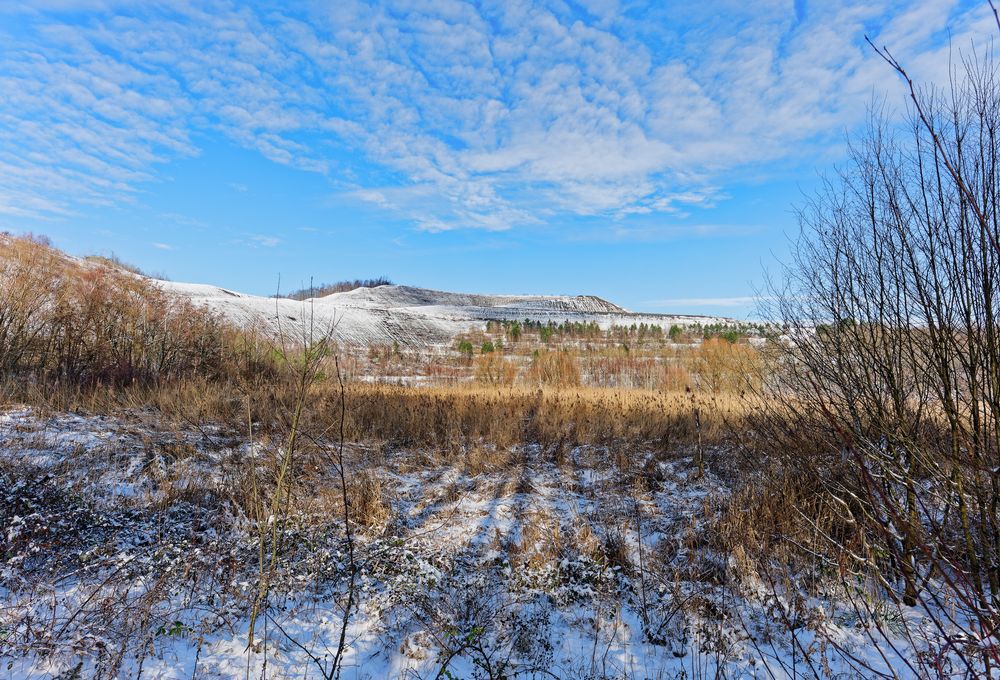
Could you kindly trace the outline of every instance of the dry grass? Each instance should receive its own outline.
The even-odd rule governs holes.
[[[747,403],[736,395],[698,396],[692,393],[586,388],[534,388],[514,387],[495,389],[473,386],[418,388],[380,385],[352,385],[348,391],[348,429],[352,439],[388,441],[398,445],[447,449],[457,446],[469,447],[486,444],[502,448],[535,442],[544,446],[605,445],[642,445],[662,449],[696,440],[694,411],[701,410],[702,437],[707,441],[720,441],[746,412]],[[318,398],[320,411],[328,396],[322,394]]]
[[[508,549],[511,560],[515,565],[530,568],[540,568],[549,563],[556,562],[565,554],[567,537],[564,535],[557,519],[544,510],[537,510],[527,515],[521,531],[520,542],[509,544]]]
[[[349,477],[347,486],[348,500],[348,514],[353,525],[366,532],[377,532],[386,526],[392,517],[391,496],[385,480],[370,468],[366,467],[353,472]],[[310,498],[309,510],[325,517],[340,517],[343,513],[343,501],[340,489],[331,484],[324,484],[315,490],[314,494],[303,494],[304,498]]]
[[[471,467],[480,468],[497,465],[511,446],[533,444],[565,455],[568,448],[580,445],[612,446],[623,452],[640,448],[666,452],[698,441],[695,411],[700,414],[701,437],[704,444],[719,443],[738,437],[752,406],[748,399],[732,393],[711,394],[579,387],[567,388],[490,387],[466,384],[428,387],[356,383],[347,385],[345,433],[348,441],[426,450],[440,454],[468,456]],[[165,418],[183,424],[222,423],[239,432],[245,429],[248,394],[254,420],[264,430],[283,426],[275,419],[291,407],[293,384],[277,379],[249,389],[246,384],[193,377],[152,386],[102,386],[85,389],[40,385],[32,390],[9,382],[6,390],[11,400],[44,405],[61,411],[78,410],[93,413],[118,413],[153,407]],[[303,419],[307,427],[320,432],[339,411],[339,396],[333,380],[325,380],[312,387]]]

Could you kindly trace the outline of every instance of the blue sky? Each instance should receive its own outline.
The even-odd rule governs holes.
[[[900,85],[862,40],[866,33],[892,50],[922,82],[946,78],[949,51],[987,45],[997,30],[986,2],[928,1],[620,2],[613,0],[465,3],[446,0],[390,2],[117,2],[113,0],[36,0],[0,4],[0,230],[42,233],[73,254],[110,253],[176,280],[208,282],[262,295],[316,281],[386,275],[400,283],[471,292],[597,294],[636,310],[749,316],[762,269],[787,253],[788,237],[796,232],[793,208],[843,156],[845,134],[858,131],[872,97],[883,97],[903,115]]]

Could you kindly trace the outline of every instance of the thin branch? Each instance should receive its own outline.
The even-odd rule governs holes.
[[[355,593],[356,570],[353,540],[350,524],[346,476],[344,462],[346,403],[346,392],[342,374],[339,363],[339,355],[334,356],[339,389],[340,403],[341,407],[339,429],[338,464],[342,495],[344,529],[346,538],[349,564],[350,577],[348,587],[348,599],[342,621],[338,646],[334,660],[333,669],[336,678],[340,678],[341,663],[346,647],[346,634]]]
[[[908,89],[910,99],[913,103],[918,116],[939,152],[949,174],[972,208],[983,231],[988,234],[994,248],[1000,252],[1000,242],[990,228],[988,219],[972,192],[968,187],[960,172],[952,163],[937,132],[917,94],[915,86],[909,75],[900,62],[892,56],[887,47],[878,48],[866,34],[865,40],[880,57],[893,68],[906,84]]]

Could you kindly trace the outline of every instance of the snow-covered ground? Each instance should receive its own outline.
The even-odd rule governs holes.
[[[643,314],[631,312],[594,296],[506,296],[459,294],[405,286],[390,285],[353,290],[304,301],[248,295],[208,285],[156,281],[164,290],[187,297],[197,304],[207,307],[242,325],[256,324],[273,332],[279,331],[297,339],[305,331],[320,334],[332,328],[339,342],[358,345],[393,344],[421,346],[448,342],[460,333],[485,327],[487,321],[521,321],[595,323],[603,329],[644,323],[669,329],[671,325],[713,324],[731,321],[721,317]]]
[[[902,632],[906,616],[920,629],[917,613],[876,602],[867,621],[840,601],[769,587],[736,556],[719,554],[713,547],[711,524],[737,480],[726,473],[724,450],[710,452],[708,475],[695,481],[688,453],[622,452],[599,448],[543,452],[536,448],[459,453],[396,450],[349,446],[349,476],[366,482],[367,520],[357,523],[358,602],[350,615],[343,678],[701,678],[868,677],[859,662],[911,678],[903,657],[916,662],[916,641],[894,634],[895,649],[876,650],[867,634],[873,625]],[[327,500],[336,497],[335,477],[319,475],[296,493],[305,499],[288,526],[269,610],[257,623],[256,645],[248,648],[249,608],[259,572],[257,535],[240,498],[247,468],[266,463],[273,450],[208,425],[168,429],[147,411],[110,418],[12,408],[0,416],[0,678],[68,677],[257,678],[320,677],[337,648],[348,570],[342,529]]]

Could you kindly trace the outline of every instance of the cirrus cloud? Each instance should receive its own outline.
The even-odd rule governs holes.
[[[728,1],[693,7],[588,2],[575,7],[560,2],[401,0],[375,5],[361,2],[239,3],[223,1],[169,3],[81,2],[65,0],[0,11],[0,214],[19,218],[58,219],[91,206],[132,201],[175,158],[197,156],[200,135],[220,135],[279,163],[328,176],[337,195],[395,213],[426,232],[468,227],[495,231],[544,223],[562,213],[617,219],[638,213],[679,213],[720,199],[726,173],[776,162],[814,158],[838,146],[843,130],[859,123],[873,91],[899,87],[887,69],[861,42],[866,31],[887,44],[921,76],[939,78],[947,67],[945,26],[958,46],[996,30],[986,8],[945,0],[824,3]]]

